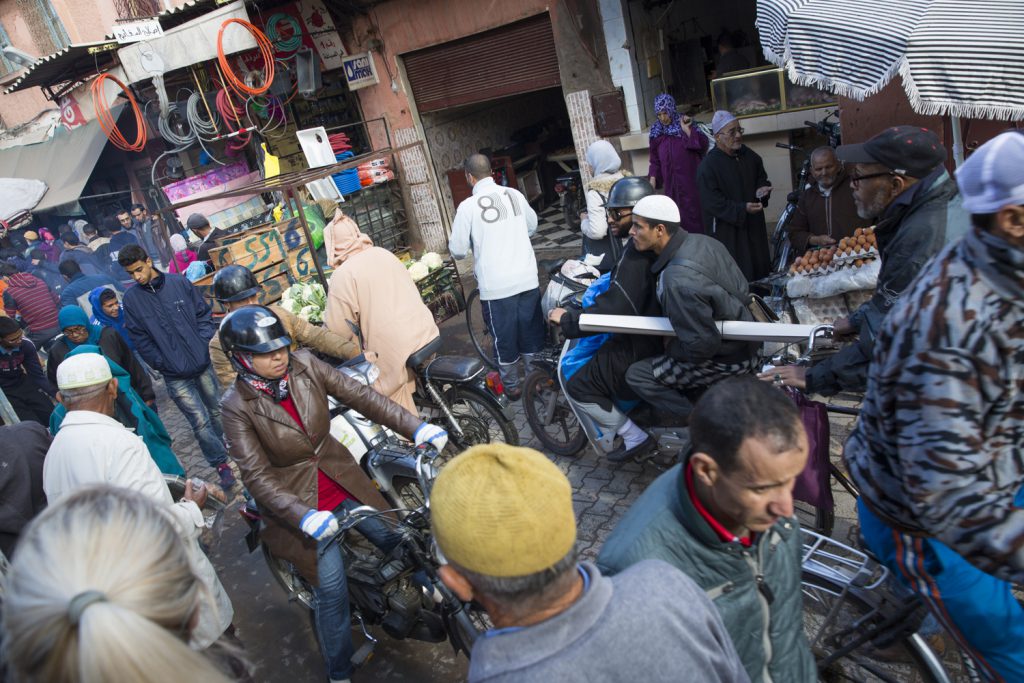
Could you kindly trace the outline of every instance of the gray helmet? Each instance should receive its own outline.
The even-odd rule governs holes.
[[[607,208],[626,208],[633,207],[641,198],[654,194],[654,190],[646,178],[632,176],[620,179],[611,187],[606,203]]]

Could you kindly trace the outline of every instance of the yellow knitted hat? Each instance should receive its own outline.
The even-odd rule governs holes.
[[[434,484],[431,494],[431,519],[436,540],[447,559],[468,570],[491,577],[515,577],[537,573],[554,565],[568,554],[577,539],[570,482],[556,465],[537,450],[492,443],[470,448],[443,467]]]

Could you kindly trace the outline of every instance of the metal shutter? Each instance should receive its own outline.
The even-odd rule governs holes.
[[[485,32],[404,55],[405,68],[419,112],[427,112],[555,87],[561,85],[553,35],[549,15],[546,13]]]

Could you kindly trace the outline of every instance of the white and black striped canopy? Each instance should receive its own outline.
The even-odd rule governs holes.
[[[1007,120],[1024,120],[1024,0],[905,0],[882,2],[875,0],[758,0],[757,26],[766,59],[787,69],[791,81],[813,85],[856,99],[863,99],[882,89],[896,74],[900,74],[912,106],[918,113]]]

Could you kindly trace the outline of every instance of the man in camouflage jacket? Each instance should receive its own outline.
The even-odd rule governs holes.
[[[965,209],[972,213],[973,230],[931,260],[886,318],[877,337],[861,419],[846,446],[845,457],[851,476],[863,495],[857,505],[866,544],[923,598],[949,631],[974,658],[987,680],[1024,681],[1024,610],[1011,593],[1011,583],[1024,583],[1024,256],[1024,135],[1009,131],[978,149],[957,172]]]

